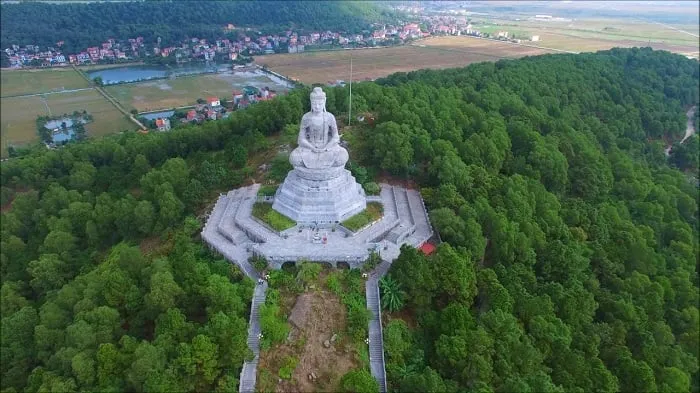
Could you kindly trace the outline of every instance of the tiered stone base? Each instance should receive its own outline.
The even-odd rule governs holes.
[[[341,167],[329,169],[317,170],[305,168],[296,168],[289,172],[284,182],[278,189],[274,199],[272,208],[302,225],[315,225],[334,224],[342,221],[366,209],[366,198],[363,190],[349,171]]]

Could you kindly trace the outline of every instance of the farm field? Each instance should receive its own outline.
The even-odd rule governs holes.
[[[383,48],[320,52],[308,52],[300,54],[279,54],[255,57],[255,63],[265,65],[274,71],[305,83],[325,83],[338,80],[349,80],[349,60],[352,53],[353,67],[353,80],[371,80],[398,72],[407,72],[425,68],[440,69],[466,66],[471,63],[542,54],[551,52],[546,50],[488,40],[465,37],[441,37],[422,40],[416,45]]]
[[[38,140],[35,120],[38,115],[47,115],[48,113],[40,97],[35,96],[29,97],[5,98],[0,98],[0,136],[2,148],[1,156],[5,157],[7,153],[7,146],[14,144],[22,144]]]
[[[4,98],[0,99],[0,133],[2,141],[2,157],[7,156],[7,145],[20,145],[37,141],[36,118],[40,115],[49,115],[48,106],[51,115],[69,114],[75,111],[85,110],[93,116],[94,120],[85,126],[89,136],[100,136],[128,129],[135,129],[135,125],[125,118],[114,106],[95,90],[91,89],[75,92],[45,95],[45,101],[39,96]]]
[[[68,90],[88,87],[88,82],[71,68],[53,68],[51,69],[29,70],[4,70],[0,71],[0,96],[5,97],[27,94],[41,93],[65,89]]]
[[[132,130],[137,127],[131,122],[97,91],[93,90],[82,91],[70,93],[56,94],[47,96],[47,103],[53,115],[67,113],[71,113],[76,110],[80,111],[85,110],[93,116],[94,120],[85,126],[89,136],[101,136],[125,130]]]
[[[698,57],[698,47],[700,43],[700,25],[666,25],[640,20],[594,19],[569,20],[565,21],[553,20],[548,21],[528,19],[518,21],[511,19],[484,18],[475,23],[475,28],[481,31],[492,33],[503,30],[515,35],[517,39],[528,39],[533,35],[540,35],[540,41],[534,44],[552,48],[573,51],[595,51],[617,47],[650,46],[655,49],[665,50],[680,54]]]
[[[198,98],[206,99],[207,95],[230,99],[234,88],[240,89],[244,86],[250,85],[262,88],[266,86],[273,90],[282,91],[287,89],[264,76],[250,72],[231,73],[205,74],[201,75],[180,77],[173,79],[164,79],[147,82],[125,84],[105,87],[106,91],[122,104],[126,110],[135,109],[140,112],[162,109],[167,109],[195,104]]]

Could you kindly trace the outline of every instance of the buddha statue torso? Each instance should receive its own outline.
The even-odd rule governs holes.
[[[293,150],[290,156],[290,163],[295,167],[304,167],[312,169],[321,169],[333,167],[343,167],[348,159],[348,152],[339,145],[339,136],[335,116],[325,111],[325,93],[317,86],[311,94],[312,110],[303,116],[301,122],[297,148]]]
[[[327,118],[329,114],[325,112],[315,114],[313,113],[309,113],[304,116],[302,125],[306,130],[306,137],[313,146],[318,149],[325,149],[330,141],[330,125]]]

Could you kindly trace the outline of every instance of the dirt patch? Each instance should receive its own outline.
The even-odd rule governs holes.
[[[391,320],[400,319],[404,321],[407,325],[412,330],[417,328],[417,324],[416,317],[413,312],[406,307],[398,312],[396,312],[389,314],[385,312],[383,314],[383,323],[385,327]]]
[[[346,330],[346,308],[333,293],[320,290],[301,294],[301,304],[307,312],[298,312],[295,322],[300,328],[293,324],[289,339],[285,344],[274,347],[260,354],[258,385],[258,391],[293,392],[331,392],[338,391],[340,378],[349,371],[358,367],[359,362],[348,338],[343,335]],[[289,363],[289,358],[297,358],[298,362],[289,380],[280,378],[280,368]],[[338,334],[335,343],[329,343],[334,334]],[[315,375],[315,380],[311,381],[309,375]],[[328,340],[329,348],[323,344]]]
[[[160,237],[155,236],[144,239],[139,245],[140,251],[141,249],[142,254],[147,255],[159,249],[162,244]]]

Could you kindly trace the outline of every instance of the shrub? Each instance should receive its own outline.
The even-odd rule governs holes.
[[[333,272],[335,273],[330,274],[327,279],[326,281],[326,285],[331,292],[340,297],[342,293],[342,287],[339,276],[337,272]]]
[[[259,196],[274,196],[279,186],[277,185],[264,185],[262,186],[261,186],[257,194]]]
[[[283,379],[290,380],[294,371],[298,365],[299,359],[293,356],[289,356],[284,359],[283,364],[279,371],[279,376]]]
[[[380,186],[377,183],[373,182],[368,182],[363,184],[363,187],[367,195],[379,195],[381,190]]]

